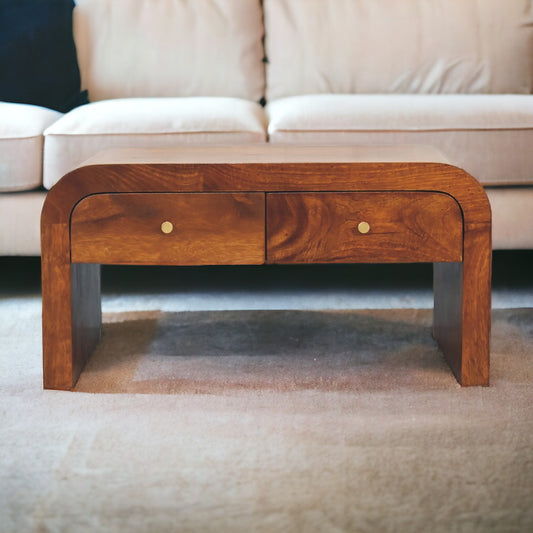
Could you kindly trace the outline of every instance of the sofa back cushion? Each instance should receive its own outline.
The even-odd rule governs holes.
[[[77,48],[83,88],[88,89],[90,101],[115,98],[161,96],[226,96],[258,101],[264,96],[263,32],[262,13],[260,0],[77,0],[74,12],[74,34]]]
[[[267,67],[267,100],[295,95],[329,93],[531,93],[533,88],[533,0],[264,0]]]

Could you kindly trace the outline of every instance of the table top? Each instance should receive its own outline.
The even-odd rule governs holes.
[[[79,166],[119,164],[220,164],[330,163],[396,163],[400,162],[421,163],[425,162],[451,164],[441,152],[430,146],[416,145],[353,146],[295,145],[266,144],[232,145],[191,145],[168,148],[140,149],[118,149],[102,151]]]
[[[482,187],[472,176],[452,164],[436,149],[421,145],[364,146],[282,145],[264,143],[239,146],[230,145],[188,146],[151,149],[117,149],[102,152],[81,164],[61,179],[48,193],[42,217],[48,223],[67,223],[72,209],[80,199],[93,194],[114,193],[261,192],[265,193],[314,191],[318,192],[337,191],[354,192],[373,191],[410,192],[419,191],[439,192],[453,196],[462,208],[465,222],[490,223],[491,217],[489,203]]]

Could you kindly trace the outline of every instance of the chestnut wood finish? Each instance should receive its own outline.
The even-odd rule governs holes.
[[[271,263],[389,263],[448,261],[462,261],[463,224],[461,210],[453,198],[445,194],[420,192],[402,193],[361,193],[277,193],[268,195],[267,206],[267,261]],[[362,234],[358,225],[367,222],[368,231]]]
[[[463,385],[489,385],[489,365],[491,310],[491,271],[492,257],[491,234],[483,223],[479,227],[471,226],[465,234],[464,245],[464,259],[462,263],[434,263],[434,320],[433,333],[459,382]],[[465,357],[464,354],[477,354],[479,357]]]
[[[459,382],[464,385],[489,385],[489,362],[491,251],[491,209],[480,183],[463,171],[445,162],[439,153],[424,147],[342,148],[297,147],[293,153],[290,149],[267,145],[248,147],[224,147],[217,149],[123,150],[100,155],[69,173],[52,188],[46,199],[41,218],[43,305],[43,359],[45,388],[72,389],[100,334],[100,304],[99,265],[90,262],[199,264],[203,261],[218,264],[263,263],[267,225],[267,262],[366,261],[426,261],[435,263],[435,297],[434,334]],[[189,246],[168,248],[161,244],[177,241],[182,231],[187,235]],[[352,232],[364,215],[371,229],[366,235]],[[194,205],[186,203],[205,192],[218,198],[212,205],[205,199]],[[160,224],[167,219],[175,226],[171,234],[161,234]],[[210,243],[199,258],[196,237]],[[187,208],[187,216],[169,217],[166,212],[178,213]],[[316,215],[331,231],[325,231],[316,224]],[[208,233],[222,231],[225,243]],[[224,246],[238,249],[225,255]],[[128,233],[137,236],[128,243]]]
[[[68,242],[65,242],[65,231],[62,227],[42,225],[42,242],[51,243],[52,248],[43,248],[42,261],[43,335],[43,382],[45,388],[68,390],[74,385],[85,364],[100,338],[101,332],[100,279],[100,264],[70,264],[69,259]]]
[[[265,260],[264,193],[185,193],[142,193],[120,194],[115,193],[92,195],[80,201],[73,210],[71,221],[71,261],[76,263],[178,265],[262,264]],[[170,232],[165,234],[160,227],[165,221],[172,224]]]

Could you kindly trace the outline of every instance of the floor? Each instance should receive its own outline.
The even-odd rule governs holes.
[[[427,265],[310,267],[178,268],[108,267],[103,272],[103,309],[108,312],[103,343],[83,373],[76,393],[42,389],[41,307],[38,259],[0,259],[0,532],[61,531],[77,533],[108,532],[183,532],[357,531],[456,532],[491,533],[533,531],[533,349],[533,252],[494,254],[494,305],[499,308],[493,314],[491,346],[491,387],[459,388],[431,336],[429,309],[364,310],[342,313],[228,311],[236,308],[431,307],[431,267]],[[161,313],[150,309],[229,309],[222,312]]]
[[[104,266],[102,276],[103,310],[112,312],[130,309],[139,294],[149,295],[141,300],[147,308],[166,311],[236,309],[354,309],[377,308],[432,308],[432,266],[427,264],[409,265],[335,265],[232,267],[134,267]],[[533,250],[523,251],[495,251],[493,261],[493,308],[533,307]],[[14,258],[2,257],[0,261],[0,298],[34,297],[40,294],[40,266],[38,258]]]

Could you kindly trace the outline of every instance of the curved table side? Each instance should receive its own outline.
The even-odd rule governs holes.
[[[100,193],[154,192],[321,191],[422,191],[447,193],[456,200],[463,212],[464,232],[463,263],[435,263],[435,293],[434,334],[459,382],[465,385],[488,385],[489,364],[491,252],[491,216],[490,205],[482,186],[466,172],[451,165],[440,163],[276,163],[214,164],[105,164],[81,166],[66,175],[48,192],[41,219],[43,306],[43,368],[45,388],[69,389],[73,387],[90,354],[99,340],[101,319],[100,300],[100,266],[91,264],[70,264],[70,216],[76,204],[87,196]]]

